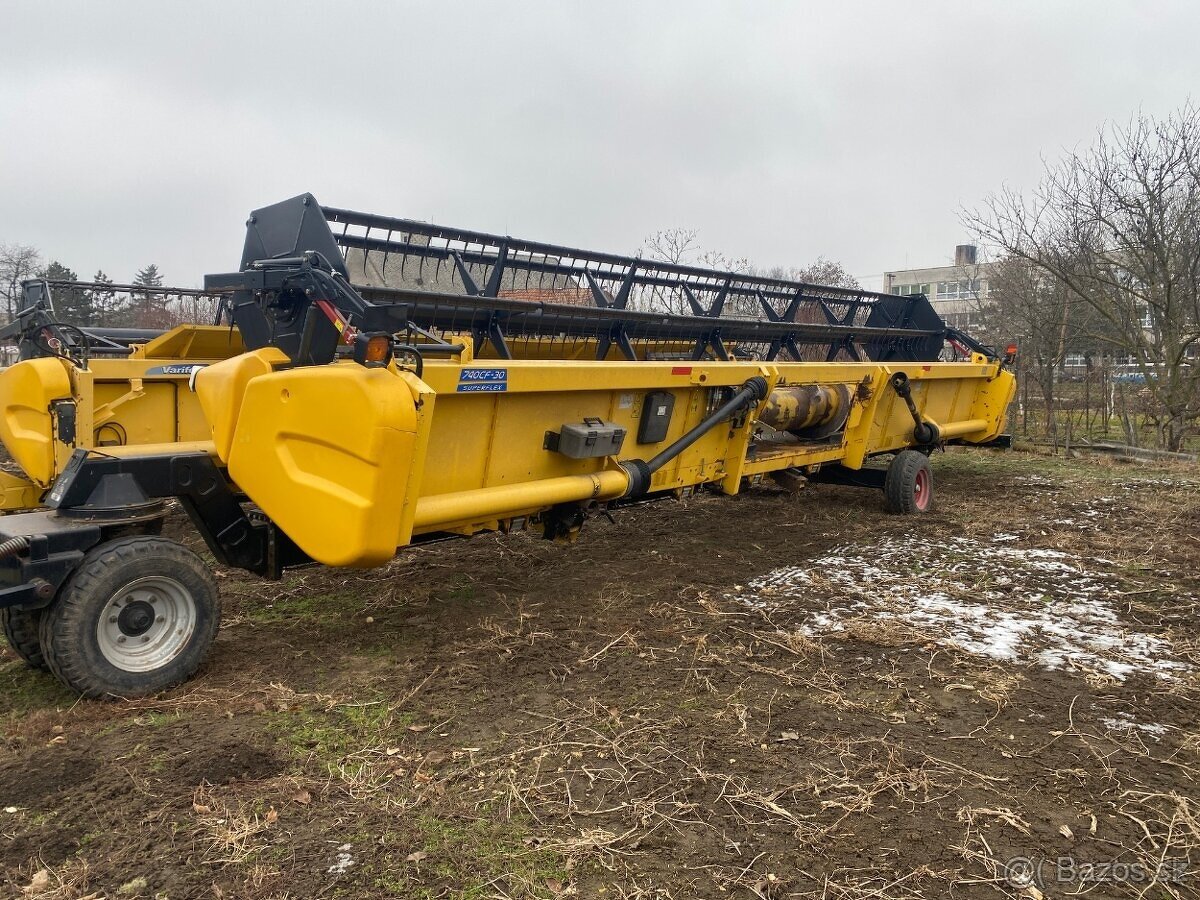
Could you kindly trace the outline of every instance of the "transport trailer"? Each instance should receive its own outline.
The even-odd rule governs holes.
[[[37,509],[0,517],[0,610],[9,642],[22,657],[86,696],[138,696],[179,684],[199,668],[217,632],[221,604],[209,564],[183,546],[159,536],[169,501],[178,502],[219,563],[273,579],[300,565],[380,566],[405,546],[429,539],[537,526],[547,538],[573,540],[589,514],[644,499],[677,496],[706,486],[731,495],[767,476],[836,481],[881,489],[889,512],[921,513],[933,502],[928,453],[947,443],[987,444],[1001,437],[1016,382],[997,353],[944,326],[924,297],[895,297],[694,269],[328,209],[305,195],[252,213],[240,271],[206,278],[206,291],[221,296],[233,328],[163,334],[114,363],[81,359],[62,335],[0,375],[0,439],[40,493]],[[104,444],[97,442],[99,412],[155,423]],[[863,468],[869,457],[893,454],[887,469]],[[966,358],[938,361],[949,340]],[[145,375],[169,357],[178,373]],[[687,314],[661,311],[671,298],[686,305]],[[146,398],[172,378],[157,407]]]

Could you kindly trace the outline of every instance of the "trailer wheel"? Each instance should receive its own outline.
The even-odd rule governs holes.
[[[895,456],[886,473],[884,489],[886,511],[895,514],[917,514],[927,512],[931,507],[933,495],[932,474],[928,459],[923,453],[913,450],[904,450]]]
[[[44,670],[48,668],[42,651],[39,635],[39,626],[42,615],[42,609],[29,610],[7,607],[0,610],[0,616],[5,636],[11,649],[27,664],[34,669]]]
[[[105,543],[90,551],[42,616],[40,632],[43,651],[49,668],[69,687],[87,697],[134,697],[158,692],[188,679],[200,667],[216,635],[220,616],[220,598],[211,572],[198,556],[176,542],[156,537],[132,536]]]

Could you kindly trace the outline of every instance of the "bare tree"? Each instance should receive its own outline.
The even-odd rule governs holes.
[[[858,289],[862,285],[838,262],[819,255],[816,261],[805,267],[774,267],[759,274],[770,277],[817,285]]]
[[[7,322],[15,315],[21,293],[21,282],[36,277],[36,273],[41,270],[43,264],[39,251],[32,247],[16,244],[0,244],[0,297]]]
[[[1056,389],[1068,351],[1078,347],[1081,336],[1081,324],[1086,318],[1080,309],[1081,301],[1060,282],[1020,258],[1011,256],[994,263],[990,271],[987,303],[979,303],[979,313],[983,321],[983,335],[997,344],[1015,340],[1020,346],[1022,374],[1033,381],[1039,393],[1045,416],[1048,437],[1058,445]]]
[[[745,275],[751,267],[747,258],[732,258],[718,251],[705,250],[700,243],[698,230],[693,229],[673,228],[656,232],[645,239],[638,255],[647,259],[679,265],[692,266]],[[636,305],[649,309],[655,309],[675,314],[691,315],[692,311],[684,294],[676,290],[657,290],[650,294],[636,298]]]
[[[644,241],[640,255],[650,259],[681,265],[691,265],[729,273],[839,287],[860,288],[858,281],[839,263],[821,256],[813,263],[805,267],[788,267],[778,266],[763,270],[756,268],[746,257],[734,258],[717,251],[703,249],[696,229],[673,228],[655,233]],[[691,310],[682,292],[657,292],[651,302],[642,301],[645,308],[663,309],[671,313],[691,314]],[[730,298],[725,311],[738,315],[759,316],[761,311],[755,298],[740,295]]]
[[[640,255],[650,259],[681,265],[686,265],[744,274],[750,267],[749,259],[730,257],[718,251],[704,249],[699,240],[699,232],[695,229],[673,228],[656,232],[644,240]]]
[[[1177,451],[1193,428],[1200,410],[1200,367],[1191,356],[1200,341],[1200,110],[1190,104],[1163,121],[1139,114],[1126,126],[1102,128],[1092,148],[1067,154],[1060,162],[1047,164],[1042,184],[1028,197],[1008,188],[990,196],[981,210],[964,213],[964,220],[989,242],[1027,264],[1087,306],[1093,314],[1085,337],[1135,362],[1151,400],[1152,418],[1162,446]]]

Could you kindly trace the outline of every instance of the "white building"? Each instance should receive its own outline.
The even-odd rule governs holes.
[[[981,305],[987,302],[989,287],[989,264],[977,262],[977,248],[973,245],[960,245],[955,248],[955,261],[953,265],[884,272],[884,292],[901,295],[925,294],[948,326],[968,331],[983,324],[980,313]]]

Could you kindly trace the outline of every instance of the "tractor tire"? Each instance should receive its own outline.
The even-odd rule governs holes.
[[[41,609],[29,610],[7,607],[0,610],[0,621],[3,625],[4,634],[10,647],[26,664],[35,669],[44,670],[48,668],[42,650],[39,635],[39,626],[43,611]]]
[[[40,625],[41,644],[48,667],[63,683],[83,696],[128,698],[156,693],[187,680],[200,668],[216,636],[220,618],[220,598],[213,574],[198,556],[176,542],[153,536],[129,536],[102,544],[90,551],[43,614]]]
[[[884,488],[885,508],[889,513],[907,515],[920,514],[930,511],[933,499],[933,478],[927,455],[915,450],[904,450],[895,456],[887,470]]]

